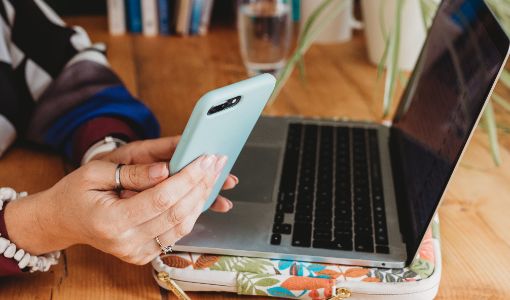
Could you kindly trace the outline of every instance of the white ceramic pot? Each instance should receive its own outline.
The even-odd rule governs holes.
[[[314,42],[316,43],[325,44],[347,42],[352,38],[352,29],[361,29],[362,26],[360,22],[355,19],[353,15],[353,0],[346,0],[348,3],[345,9],[337,16],[332,20],[328,26],[326,26],[316,38]],[[301,0],[301,28],[303,28],[304,23],[312,13],[322,2],[322,0]]]
[[[397,0],[361,0],[364,26],[367,43],[368,55],[371,62],[376,65],[380,62],[385,46],[385,42],[383,36],[383,29],[381,25],[384,22],[387,34],[393,27],[396,17],[396,6]],[[419,0],[404,0],[402,13],[399,58],[398,64],[401,70],[412,70],[416,62],[424,42],[426,35],[426,30],[423,22]]]

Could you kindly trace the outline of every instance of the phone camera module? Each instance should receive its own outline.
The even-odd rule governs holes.
[[[211,115],[216,113],[218,112],[234,106],[238,104],[240,102],[241,98],[241,96],[237,96],[237,97],[229,99],[225,101],[221,104],[214,106],[208,110],[207,115]]]

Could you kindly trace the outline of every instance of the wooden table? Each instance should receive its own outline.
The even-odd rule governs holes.
[[[504,299],[510,297],[510,154],[507,148],[502,151],[503,165],[497,169],[492,163],[485,134],[478,130],[447,194],[446,200],[440,210],[444,268],[439,295],[439,299]],[[86,27],[94,41],[104,41],[108,44],[110,61],[132,92],[137,95],[154,111],[161,123],[163,135],[174,135],[181,132],[196,100],[206,91],[247,77],[239,54],[236,32],[228,28],[214,28],[207,37],[192,37],[188,38],[168,37],[147,38],[136,36],[111,37],[107,34],[105,18],[100,17],[69,18],[68,22]],[[329,117],[345,116],[354,119],[379,120],[381,113],[380,93],[383,83],[376,80],[375,67],[368,63],[363,36],[357,36],[348,44],[312,47],[306,58],[307,71],[306,82],[301,82],[298,76],[293,76],[272,108],[266,114],[279,115],[286,114]],[[0,299],[165,299],[173,297],[159,289],[152,279],[149,266],[140,267],[129,265],[87,246],[76,246],[66,250],[60,264],[48,273],[0,279]],[[64,166],[59,156],[14,147],[0,162],[0,184],[31,192],[36,192],[49,187],[64,175]],[[218,294],[192,294],[192,299],[241,299],[234,295]],[[510,137],[504,137],[503,143],[510,146]]]

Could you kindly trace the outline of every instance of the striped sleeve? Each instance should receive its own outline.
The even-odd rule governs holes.
[[[69,27],[41,0],[0,0],[0,25],[1,29],[0,52],[0,128],[11,128],[10,133],[5,137],[0,134],[0,151],[13,140],[16,135],[37,143],[45,145],[63,153],[72,160],[79,161],[85,149],[107,135],[118,136],[128,141],[135,139],[152,138],[159,136],[159,125],[150,110],[130,94],[119,78],[111,69],[106,58],[103,44],[92,44],[86,32],[81,27]],[[96,128],[93,134],[83,134],[91,131],[82,128]]]
[[[92,44],[86,32],[81,27],[69,27],[41,0],[0,0],[0,156],[17,137],[50,147],[60,152],[73,161],[78,162],[89,147],[106,136],[114,136],[128,142],[135,139],[154,138],[159,136],[159,124],[149,109],[130,94],[119,78],[111,69],[106,58],[104,44]],[[21,272],[14,260],[6,258],[0,254],[0,276],[13,275]],[[2,211],[0,211],[0,235],[9,238]]]

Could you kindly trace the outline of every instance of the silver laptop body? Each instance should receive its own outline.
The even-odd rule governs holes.
[[[414,257],[425,231],[438,207],[448,183],[480,116],[508,56],[508,39],[482,0],[450,0],[441,4],[418,62],[400,104],[398,112],[391,127],[377,124],[291,117],[261,117],[231,172],[241,179],[235,190],[223,193],[235,203],[232,211],[225,214],[206,212],[199,219],[192,233],[177,243],[174,250],[218,254],[393,268],[402,268]],[[338,204],[342,184],[337,166],[341,150],[349,152],[350,217],[345,220],[338,217],[337,213],[345,213]],[[290,167],[284,165],[291,126],[299,127],[300,157]],[[367,190],[357,189],[370,199],[362,205],[357,203],[356,180],[361,177],[357,163],[368,169]],[[376,222],[381,209],[380,204],[376,204],[374,183],[377,179],[381,182],[385,223],[385,233]],[[296,178],[292,193],[292,208],[285,205],[281,197],[285,178]],[[324,206],[319,211],[320,189],[325,189],[323,182],[332,182],[331,191],[326,193],[331,200],[331,207],[322,214]],[[324,147],[328,147],[327,154],[334,166],[325,177],[320,168]],[[366,165],[352,153],[360,136],[367,139],[360,144],[365,148]],[[315,155],[306,156],[303,146],[305,137],[316,138]],[[312,183],[302,183],[310,164],[302,157],[314,157]],[[343,241],[337,235],[337,225],[348,226],[352,226],[352,236],[342,235]],[[306,184],[312,187],[310,203],[300,200]],[[338,141],[346,131],[348,143],[345,147]],[[476,60],[469,51],[477,51],[484,49]],[[308,217],[299,212],[298,208],[310,210]],[[366,224],[357,224],[356,220],[371,220]],[[359,239],[369,232],[370,239]],[[377,171],[376,179],[372,178],[373,169]],[[357,218],[358,210],[363,217]],[[373,165],[377,159],[380,165]]]

